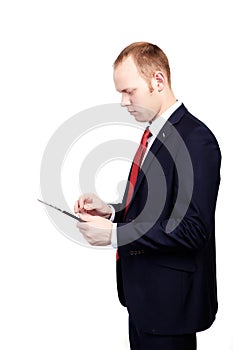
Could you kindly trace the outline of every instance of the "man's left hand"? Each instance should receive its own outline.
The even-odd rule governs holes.
[[[84,237],[88,242],[90,244],[94,246],[103,246],[110,245],[111,243],[112,230],[113,224],[110,220],[103,218],[99,216],[95,216],[85,213],[79,213],[79,217],[86,222],[79,222],[77,223],[77,227],[83,235]]]

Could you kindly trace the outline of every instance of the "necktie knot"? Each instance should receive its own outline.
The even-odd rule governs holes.
[[[152,137],[151,131],[150,133],[149,127],[147,127],[144,132],[141,140],[141,145],[145,147],[147,147],[148,140],[151,135]]]

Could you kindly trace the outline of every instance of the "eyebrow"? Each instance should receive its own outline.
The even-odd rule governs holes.
[[[131,90],[135,90],[136,89],[132,87],[130,88],[126,88],[122,90],[118,90],[118,89],[116,90],[121,93],[123,92],[126,92]]]

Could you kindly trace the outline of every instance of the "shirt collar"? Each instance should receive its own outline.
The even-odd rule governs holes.
[[[159,116],[150,124],[149,125],[149,129],[153,136],[157,136],[159,132],[163,126],[170,117],[175,111],[179,107],[181,106],[182,102],[177,100],[177,101],[164,112]]]

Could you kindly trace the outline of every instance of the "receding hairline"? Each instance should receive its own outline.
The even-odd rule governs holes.
[[[129,45],[122,50],[114,62],[113,67],[115,69],[127,59],[127,58],[132,57],[133,61],[135,64],[140,75],[149,82],[149,76],[151,76],[152,71],[161,70],[166,76],[168,80],[169,85],[171,85],[171,78],[170,67],[168,59],[166,55],[162,49],[156,45],[148,42],[136,42]]]
[[[116,61],[114,62],[113,67],[115,69],[116,69],[128,60],[132,59],[132,60],[135,65],[138,71],[138,65],[136,60],[133,54],[131,53],[130,53],[126,56],[122,57],[122,59],[116,62]]]

